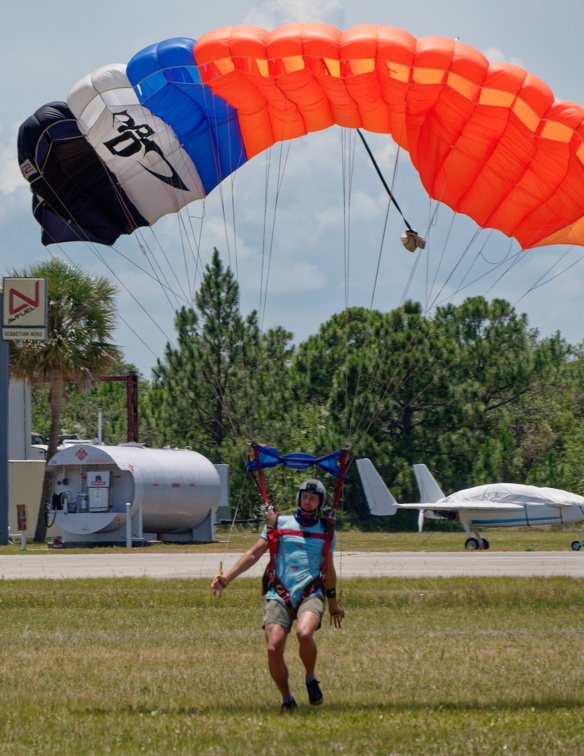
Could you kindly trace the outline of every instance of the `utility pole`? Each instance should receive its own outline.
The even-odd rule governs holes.
[[[128,443],[139,441],[138,422],[138,376],[134,371],[130,371],[127,376],[101,376],[98,380],[105,381],[113,381],[117,382],[122,381],[126,382],[127,404],[127,439]]]

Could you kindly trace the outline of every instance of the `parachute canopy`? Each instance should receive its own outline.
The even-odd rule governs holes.
[[[390,135],[409,155],[429,196],[472,218],[479,226],[493,228],[517,239],[522,249],[551,244],[584,244],[584,109],[572,102],[556,102],[547,84],[512,64],[490,62],[478,51],[462,43],[437,36],[420,39],[392,26],[358,26],[344,32],[324,24],[292,24],[269,31],[250,26],[227,27],[205,34],[200,39],[178,38],[159,42],[139,52],[126,64],[109,65],[80,80],[70,91],[67,104],[51,103],[22,125],[19,135],[19,163],[34,193],[35,216],[43,227],[43,243],[87,239],[111,245],[117,238],[203,197],[246,161],[278,142],[337,125]]]

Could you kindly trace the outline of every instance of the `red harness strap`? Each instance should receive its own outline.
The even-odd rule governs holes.
[[[280,537],[287,535],[306,538],[315,538],[324,541],[321,566],[318,574],[305,588],[301,595],[299,604],[318,590],[325,592],[325,582],[328,557],[333,538],[335,523],[333,519],[321,518],[325,525],[325,533],[315,533],[308,531],[301,531],[290,529],[279,529],[277,525],[278,515],[274,513],[266,518],[268,541],[270,556],[269,564],[265,571],[263,585],[265,594],[268,590],[273,588],[289,609],[294,620],[297,616],[297,608],[292,605],[290,594],[275,571],[276,558],[278,551]]]

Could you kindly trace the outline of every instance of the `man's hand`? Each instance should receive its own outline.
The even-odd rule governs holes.
[[[328,603],[328,609],[330,616],[330,622],[331,626],[334,622],[334,627],[340,629],[343,621],[345,617],[345,611],[342,606],[335,601],[329,600]]]
[[[218,596],[220,597],[224,588],[226,588],[230,581],[225,575],[218,574],[213,580],[211,585],[211,589],[214,597]]]

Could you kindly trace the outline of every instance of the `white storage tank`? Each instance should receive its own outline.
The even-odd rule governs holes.
[[[126,541],[130,524],[133,539],[155,539],[173,541],[212,541],[215,517],[221,496],[221,480],[215,467],[208,459],[196,452],[182,449],[150,449],[138,444],[124,444],[117,446],[105,446],[80,443],[59,451],[47,464],[55,470],[49,523],[61,526],[64,542],[108,543]]]

